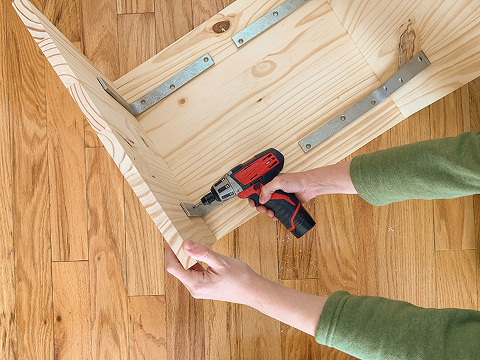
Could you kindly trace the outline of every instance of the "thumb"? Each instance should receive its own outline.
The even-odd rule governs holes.
[[[270,182],[263,186],[259,197],[259,201],[261,204],[265,204],[268,200],[270,200],[271,196],[275,191],[283,188],[284,183],[281,179],[280,177],[276,177]]]
[[[205,246],[205,245],[188,240],[185,240],[183,244],[183,248],[186,254],[194,259],[205,263],[210,266],[214,268],[220,266],[221,262],[221,255],[212,250]]]

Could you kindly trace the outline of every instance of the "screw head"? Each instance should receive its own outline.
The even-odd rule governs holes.
[[[371,103],[372,105],[376,105],[376,101],[374,100],[372,100]]]
[[[399,78],[399,82],[403,83],[405,81],[401,78]]]
[[[209,60],[209,58],[208,57],[204,57],[204,62],[208,62]]]
[[[424,61],[422,60],[424,59],[420,56],[416,59],[420,62]]]
[[[346,116],[342,115],[340,118],[340,120],[345,121],[346,120]]]

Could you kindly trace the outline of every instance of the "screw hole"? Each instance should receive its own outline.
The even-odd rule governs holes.
[[[141,104],[144,105],[146,104],[146,101],[145,100],[141,100]]]
[[[306,148],[309,149],[311,148],[311,144],[306,144]]]
[[[374,100],[372,100],[371,103],[372,105],[376,105],[376,101]]]
[[[279,12],[278,14],[278,11],[274,11],[276,12],[273,12],[273,16],[278,16]]]
[[[239,39],[238,42],[239,44],[243,44],[244,40],[243,39]]]
[[[170,85],[170,89],[173,90],[175,89],[175,85],[171,84],[173,85]]]
[[[208,57],[204,57],[204,62],[208,62],[209,60],[209,58]]]
[[[340,120],[345,121],[346,120],[346,116],[342,115],[340,118]]]

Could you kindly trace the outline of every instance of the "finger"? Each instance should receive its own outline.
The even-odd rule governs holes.
[[[267,215],[272,218],[275,217],[274,212],[272,210],[268,209],[267,208],[266,215]]]
[[[259,201],[261,204],[265,204],[268,200],[270,200],[271,196],[275,191],[283,188],[284,183],[281,179],[281,178],[277,176],[276,178],[275,178],[270,182],[263,186],[260,194]]]
[[[255,204],[253,200],[252,199],[248,199],[249,204],[253,209],[255,206]]]
[[[222,255],[215,252],[204,245],[199,243],[191,242],[193,241],[186,240],[183,244],[184,251],[191,257],[197,261],[201,261],[205,263],[210,267],[214,268],[223,267],[224,263]]]
[[[186,286],[187,286],[195,280],[197,276],[197,272],[193,271],[185,270],[183,266],[180,262],[168,243],[165,247],[165,258],[167,271],[178,279]]]
[[[261,213],[265,213],[267,212],[267,208],[265,206],[261,205],[261,206],[256,207],[257,211],[259,211]]]

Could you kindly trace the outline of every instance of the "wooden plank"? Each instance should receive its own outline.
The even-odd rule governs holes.
[[[216,65],[138,118],[141,124],[149,134],[175,175],[192,199],[198,200],[225,171],[259,151],[272,146],[284,152],[287,158],[286,171],[297,171],[338,161],[346,155],[363,144],[371,133],[394,125],[403,119],[388,100],[367,117],[354,124],[347,132],[331,138],[322,146],[305,155],[296,142],[336,114],[337,106],[347,107],[360,99],[380,84],[327,4],[320,2],[310,2],[288,17],[291,25],[278,28],[273,41],[266,35],[258,38],[248,52],[236,49],[229,38],[237,30],[232,26],[225,33],[214,35],[213,27],[220,22],[233,21],[232,16],[236,15],[235,24],[250,21],[266,10],[259,1],[238,15],[244,1],[236,2],[155,57],[115,82],[126,97],[132,99],[139,95],[136,90],[149,90],[208,51],[214,58]],[[203,217],[218,239],[253,216],[256,212],[243,203],[233,201]],[[264,122],[276,130],[265,133]],[[321,30],[327,25],[334,30],[327,33]],[[379,123],[377,116],[381,115],[390,114]],[[137,78],[130,76],[141,71],[145,72]],[[328,99],[322,99],[320,94],[329,93]],[[303,46],[304,43],[315,44],[314,48]],[[215,89],[214,93],[198,89]],[[294,23],[303,24],[292,29]],[[341,80],[337,87],[331,85]],[[337,145],[340,138],[343,146]],[[311,69],[318,69],[313,75]]]
[[[89,265],[87,261],[75,262],[52,262],[53,303],[55,324],[54,331],[55,359],[91,359],[90,303],[89,278]]]
[[[379,296],[395,299],[396,295],[395,239],[394,204],[378,207],[372,206],[358,196],[355,196],[353,201],[355,242],[356,250],[357,290],[360,295]],[[362,154],[369,153],[391,147],[390,134],[390,130],[375,139],[361,149],[354,153],[352,157]]]
[[[193,29],[192,16],[192,0],[155,0],[156,41],[156,48],[157,52],[161,51]]]
[[[50,190],[50,213],[52,257],[54,261],[86,260],[88,251],[85,185],[84,123],[83,115],[68,93],[55,72],[50,65],[46,64],[45,74],[47,109],[48,150]]]
[[[262,276],[273,281],[278,282],[278,268],[276,229],[275,223],[270,218],[265,215],[261,215],[256,217],[246,224],[238,228],[237,258],[247,263],[251,268]],[[281,347],[280,322],[266,316],[254,309],[246,306],[241,306],[242,322],[242,352],[245,359],[281,359]]]
[[[355,295],[357,293],[356,282],[356,271],[355,240],[353,210],[353,196],[349,195],[326,195],[315,198],[316,204],[316,216],[317,224],[315,228],[317,233],[318,280],[319,295],[330,295],[334,292],[340,290],[348,291]]]
[[[433,201],[410,200],[394,204],[396,259],[397,291],[397,298],[424,307],[434,307],[436,303],[434,234],[433,213]],[[427,107],[392,129],[392,147],[418,141],[430,139],[430,111]]]
[[[118,16],[118,33],[120,74],[124,75],[138,66],[151,57],[156,54],[155,35],[155,17],[154,13],[148,13],[144,14],[130,14]]]
[[[53,323],[51,277],[51,257],[49,225],[47,141],[45,99],[44,59],[22,23],[11,7],[7,5],[7,38],[9,102],[12,146],[13,221],[13,228],[15,251],[16,314],[17,328],[18,357],[23,359],[38,358],[53,358]]]
[[[154,13],[154,0],[117,0],[117,14],[125,14]]]
[[[475,249],[474,217],[473,208],[473,196],[454,199],[444,200],[434,200],[435,246],[436,250]],[[470,130],[470,115],[468,85],[466,85],[433,104],[430,106],[431,112],[432,138],[436,138],[453,137]]]
[[[226,302],[205,300],[204,305],[205,347],[205,358],[211,360],[237,359],[243,359],[242,336],[242,308],[240,305]],[[227,256],[237,258],[236,244],[238,243],[238,231],[237,229],[215,243],[212,247],[213,250]]]
[[[193,20],[194,28],[202,24],[228,6],[232,4],[236,0],[211,0],[207,1],[197,0],[192,0],[193,16]],[[220,33],[228,30],[229,24],[220,24],[214,29],[218,29],[215,33]]]
[[[467,0],[455,1],[444,0],[440,1],[400,0],[381,2],[374,0],[355,0],[351,1],[329,0],[331,6],[372,68],[383,83],[396,72],[399,47],[404,52],[409,46],[411,55],[423,49],[433,64],[392,96],[404,116],[408,116],[441,98],[480,75],[480,44],[477,40],[480,33],[480,3]]]
[[[314,337],[294,328],[282,323],[281,326],[282,348],[282,359],[286,360],[289,359],[293,360],[302,359],[321,359],[321,346],[316,342]],[[280,284],[304,292],[315,295],[318,295],[318,285],[316,279],[304,279],[302,280],[284,280],[280,281]]]
[[[96,78],[100,72],[36,9],[25,0],[17,0],[14,4],[18,13],[44,52],[70,93],[92,125],[109,152],[153,220],[179,257],[184,266],[189,267],[195,262],[186,256],[180,246],[185,238],[211,245],[216,240],[202,218],[188,218],[178,204],[183,201],[192,202],[158,153],[155,146],[133,116],[103,90]]]
[[[47,19],[51,21],[53,25],[57,28],[73,43],[80,43],[82,38],[82,31],[80,25],[80,4],[79,0],[43,0],[44,4],[43,13]]]
[[[0,119],[4,119],[0,122],[0,262],[2,265],[0,269],[0,283],[3,285],[0,291],[0,333],[0,353],[8,360],[17,358],[17,343],[15,305],[15,265],[13,233],[12,190],[12,159],[11,136],[9,109],[8,65],[7,58],[7,2],[0,4],[0,78],[4,80],[0,82]]]
[[[124,188],[125,204],[125,220],[127,263],[127,275],[128,295],[161,295],[165,294],[164,252],[164,244],[162,235],[149,216],[131,188],[126,183]]]
[[[317,266],[318,268],[316,241],[317,231],[310,231],[299,239],[292,235],[281,223],[277,222],[278,253],[279,261],[278,267],[279,269],[279,279],[285,280],[292,279],[308,279],[317,278]],[[316,219],[315,210],[315,201],[313,200],[304,205],[306,209],[314,219]]]
[[[205,335],[203,304],[203,300],[195,300],[181,282],[171,275],[167,273],[165,287],[167,310],[166,314],[167,328],[167,359],[205,359]]]
[[[129,297],[128,301],[129,323],[129,352],[131,360],[167,359],[166,352],[166,318],[165,309],[166,305],[164,296],[138,296],[134,297]]]
[[[456,308],[477,310],[478,306],[476,275],[476,255],[475,250],[447,250],[445,251],[436,251],[436,258],[437,290],[438,293],[437,307],[442,308]]]
[[[127,298],[125,278],[125,246],[123,180],[120,173],[103,148],[95,149],[86,149],[87,189],[87,194],[89,253],[91,308],[92,353],[94,359],[109,357],[120,359],[128,359],[128,329]]]

